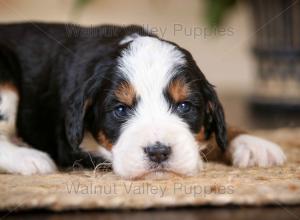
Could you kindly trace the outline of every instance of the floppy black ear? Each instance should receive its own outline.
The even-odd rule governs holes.
[[[69,143],[73,148],[73,149],[77,149],[78,147],[82,141],[84,133],[84,124],[85,110],[87,103],[85,96],[84,91],[80,90],[74,92],[70,95],[68,100],[66,104],[64,115],[65,121],[65,131],[67,139]]]
[[[227,136],[225,118],[223,108],[218,98],[213,86],[208,81],[207,83],[206,79],[204,85],[202,85],[203,92],[206,105],[205,114],[205,119],[204,123],[206,138],[209,138],[212,133],[216,134],[215,135],[216,141],[219,147],[223,150],[225,150],[227,143]]]
[[[86,113],[89,106],[93,104],[93,100],[99,95],[99,92],[104,90],[104,84],[111,81],[110,79],[106,79],[106,75],[112,75],[111,67],[112,67],[114,63],[108,62],[101,63],[97,63],[93,70],[87,71],[91,74],[79,74],[86,71],[81,70],[70,72],[69,80],[65,86],[65,93],[63,96],[64,109],[63,110],[65,126],[65,132],[67,140],[74,150],[78,149],[79,146],[83,139],[85,126],[84,122]]]
[[[76,86],[76,82],[70,83],[66,89],[66,93],[64,97],[64,113],[65,131],[66,137],[69,143],[75,151],[79,146],[83,139],[84,133],[85,125],[84,121],[86,112],[89,106],[91,105],[95,95],[100,88],[102,84],[102,78],[98,74],[94,74],[87,79],[81,80],[84,81]]]

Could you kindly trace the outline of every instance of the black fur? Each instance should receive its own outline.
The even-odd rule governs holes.
[[[224,151],[227,145],[227,135],[225,117],[224,113],[223,108],[214,89],[214,86],[209,83],[204,75],[198,67],[191,54],[186,50],[171,42],[168,43],[171,43],[181,50],[185,55],[185,59],[187,60],[187,64],[183,66],[177,67],[178,76],[177,74],[173,80],[179,77],[188,84],[192,92],[190,96],[187,101],[193,104],[191,111],[187,114],[181,116],[190,126],[191,130],[195,133],[198,133],[202,127],[204,127],[206,139],[209,139],[214,132],[218,146]],[[167,99],[168,99],[173,107],[175,103],[170,100],[170,97],[166,94]]]
[[[94,36],[86,35],[86,28],[73,25],[34,23],[24,23],[22,24],[12,24],[0,25],[0,83],[11,82],[17,86],[20,96],[17,123],[18,134],[29,144],[34,147],[50,154],[57,164],[63,167],[73,166],[74,161],[78,160],[85,166],[89,167],[93,165],[88,154],[83,152],[79,148],[85,130],[89,130],[96,137],[101,130],[109,137],[112,142],[116,141],[122,121],[114,120],[111,112],[114,106],[112,90],[123,79],[115,70],[116,64],[116,59],[127,45],[118,45],[125,36],[135,33],[153,36],[142,28],[137,26],[122,27],[105,25],[94,28]],[[199,102],[198,108],[195,112],[198,116],[192,115],[185,118],[195,133],[205,124],[208,136],[214,131],[219,146],[224,148],[226,143],[226,131],[222,107],[213,88],[207,81],[196,65],[190,54],[185,50],[180,48],[185,54],[188,60],[188,66],[183,68],[189,80],[197,79],[193,84],[193,88],[198,92],[192,99]],[[101,158],[93,157],[94,163],[103,162]],[[207,108],[200,108],[204,103]],[[70,33],[70,27],[74,32]]]

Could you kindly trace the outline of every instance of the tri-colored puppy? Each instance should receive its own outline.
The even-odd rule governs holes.
[[[75,162],[87,167],[92,167],[105,161],[111,162],[115,173],[125,178],[137,178],[151,172],[167,171],[183,175],[195,175],[203,168],[202,150],[209,158],[212,146],[218,145],[223,152],[217,155],[239,167],[281,165],[285,160],[285,156],[280,147],[273,143],[241,132],[236,132],[229,128],[227,133],[222,106],[213,87],[206,79],[189,52],[174,43],[159,38],[137,26],[120,27],[116,26],[98,26],[96,37],[83,34],[87,29],[77,26],[70,26],[78,32],[72,36],[68,31],[69,26],[61,24],[24,23],[0,25],[0,169],[6,172],[26,175],[50,173],[56,171],[56,165],[63,168],[72,166]],[[92,139],[97,143],[93,151],[84,137]],[[207,143],[215,138],[216,145]],[[23,141],[17,141],[19,136]]]

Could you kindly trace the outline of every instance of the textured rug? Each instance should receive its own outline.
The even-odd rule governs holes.
[[[5,174],[0,174],[0,210],[21,210],[42,208],[52,210],[89,209],[141,209],[161,207],[196,206],[208,205],[221,206],[230,204],[235,205],[285,205],[300,204],[300,129],[281,129],[270,131],[254,131],[259,136],[265,137],[276,142],[282,146],[288,158],[288,162],[283,167],[263,168],[255,168],[239,169],[216,163],[207,163],[204,171],[195,177],[187,178],[171,176],[166,180],[145,180],[129,181],[121,179],[110,172],[78,171],[42,176],[35,176],[31,177]]]

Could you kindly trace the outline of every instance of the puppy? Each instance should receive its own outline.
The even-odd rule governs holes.
[[[213,159],[223,159],[238,167],[282,165],[285,160],[285,156],[280,147],[273,143],[229,128],[227,133],[222,106],[213,87],[206,79],[189,52],[174,43],[161,39],[138,26],[119,27],[106,25],[94,28],[93,35],[89,36],[87,28],[71,25],[35,23],[24,23],[20,24],[0,24],[0,169],[5,172],[25,175],[50,173],[56,171],[56,165],[62,168],[72,167],[76,162],[87,168],[92,168],[101,163],[110,162],[115,173],[125,178],[137,178],[152,172],[165,171],[183,175],[196,175],[204,165],[200,152]],[[20,137],[23,141],[16,141],[16,137]]]

